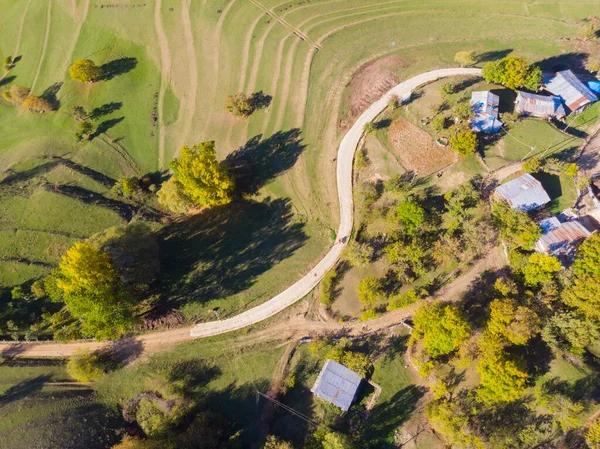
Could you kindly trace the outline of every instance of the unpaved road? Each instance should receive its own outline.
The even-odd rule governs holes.
[[[445,77],[466,75],[477,76],[481,75],[481,70],[473,68],[452,68],[431,71],[413,77],[395,86],[363,112],[341,141],[338,151],[337,164],[337,181],[340,210],[340,225],[338,230],[336,243],[324,257],[310,272],[287,289],[266,302],[232,318],[199,324],[190,328],[183,328],[146,334],[137,338],[142,343],[145,351],[152,351],[176,343],[191,339],[211,336],[226,333],[252,325],[275,315],[308,295],[319,283],[327,271],[333,268],[339,259],[351,233],[353,222],[353,158],[365,125],[375,119],[388,105],[392,97],[407,98],[413,90],[422,85]],[[19,353],[24,355],[54,357],[67,356],[81,349],[97,349],[106,343],[86,342],[31,344],[21,345],[18,349],[9,344],[0,344],[0,351],[15,349]],[[350,325],[361,332],[366,328],[372,329],[374,326],[384,328],[396,323],[411,313],[411,308],[389,314],[368,324]],[[293,330],[305,332],[324,330],[325,326],[329,330],[342,329],[341,325],[329,322],[311,323],[305,321],[297,328],[289,323],[281,329],[281,335]],[[272,329],[268,329],[262,332],[272,333]]]

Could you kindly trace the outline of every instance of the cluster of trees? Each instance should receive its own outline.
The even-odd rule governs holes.
[[[31,93],[30,89],[19,85],[13,84],[9,89],[2,92],[3,98],[15,106],[24,108],[32,112],[41,113],[47,113],[55,110],[55,105],[47,99],[33,94]]]
[[[523,170],[529,173],[547,172],[548,174],[557,175],[565,174],[574,178],[579,189],[586,189],[590,183],[590,178],[580,175],[578,167],[576,163],[571,163],[554,158],[546,158],[542,160],[537,157],[533,157],[526,160],[523,164]]]
[[[158,193],[158,201],[165,208],[175,213],[189,213],[194,207],[201,208],[226,205],[232,201],[235,187],[235,183],[224,162],[217,160],[214,141],[200,143],[191,147],[184,146],[180,152],[180,157],[172,160],[170,164],[174,174],[168,181],[164,183]]]
[[[532,91],[538,90],[541,84],[542,76],[542,69],[537,65],[529,65],[526,59],[513,56],[508,56],[498,61],[493,61],[486,64],[483,68],[482,75],[487,82],[502,84],[508,88],[515,90],[523,87]]]

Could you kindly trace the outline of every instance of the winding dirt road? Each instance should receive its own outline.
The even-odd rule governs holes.
[[[363,133],[364,126],[375,119],[387,106],[393,96],[408,98],[413,90],[420,86],[445,77],[466,75],[477,76],[481,75],[481,70],[474,68],[451,68],[431,71],[418,75],[399,84],[389,91],[362,113],[341,141],[338,151],[337,164],[337,181],[340,210],[340,222],[337,241],[326,255],[310,272],[287,289],[266,302],[234,317],[228,319],[198,324],[192,327],[176,329],[145,334],[136,339],[143,344],[145,351],[157,350],[178,342],[226,333],[252,325],[275,315],[306,296],[317,286],[327,271],[333,268],[339,259],[351,233],[353,222],[353,191],[352,178],[354,154]],[[56,357],[66,357],[81,349],[94,350],[106,345],[107,343],[88,341],[80,341],[68,343],[52,343],[0,344],[0,352],[18,355]],[[381,328],[398,322],[398,320],[408,312],[404,310],[397,313],[388,314],[378,320],[369,323],[369,328]],[[309,324],[305,321],[299,328],[305,331],[341,328],[339,324],[330,322]],[[289,323],[284,322],[280,325],[282,333],[298,330]],[[350,327],[364,327],[363,322]],[[271,328],[264,331],[272,335]]]

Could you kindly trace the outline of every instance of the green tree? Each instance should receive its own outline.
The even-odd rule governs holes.
[[[478,139],[476,133],[471,130],[462,130],[454,134],[450,139],[450,145],[458,154],[463,155],[469,155],[474,153],[477,148],[478,143]]]
[[[373,122],[369,122],[364,125],[363,130],[366,134],[369,134],[375,131],[376,129],[376,128]]]
[[[89,121],[85,120],[78,123],[77,126],[78,130],[75,135],[78,141],[88,140],[90,137],[93,131],[93,124]]]
[[[4,60],[3,67],[3,68],[5,72],[9,72],[11,70],[15,67],[15,63],[13,58],[11,57],[13,56],[6,56]]]
[[[72,63],[68,70],[71,77],[74,81],[81,83],[92,83],[98,81],[101,77],[102,73],[100,68],[92,61],[88,59],[78,59]]]
[[[269,435],[266,440],[265,445],[264,443],[263,449],[294,449],[292,444],[290,442],[282,440],[272,435]]]
[[[524,162],[522,166],[523,171],[527,172],[528,173],[536,173],[540,171],[542,167],[540,160],[536,157],[531,157]]]
[[[475,64],[476,60],[476,55],[475,51],[471,50],[467,50],[469,51],[460,51],[455,54],[454,61],[458,63],[463,67],[468,66]]]
[[[469,424],[469,415],[459,403],[442,400],[435,400],[426,405],[426,414],[433,428],[445,436],[451,444],[461,448],[478,449],[483,449],[486,447],[481,439],[472,433]]]
[[[173,176],[163,183],[157,194],[159,204],[172,212],[178,214],[187,214],[194,206],[194,204],[184,191],[182,186]]]
[[[487,82],[499,83],[504,85],[510,89],[516,89],[522,87],[532,90],[537,90],[541,83],[541,79],[542,75],[541,70],[538,66],[530,66],[524,58],[509,56],[499,61],[490,62],[483,67],[482,75]]]
[[[572,282],[567,287],[563,295],[563,299],[565,303],[582,311],[584,315],[597,320],[600,320],[600,234],[593,234],[579,247],[576,259],[572,267]]]
[[[360,352],[350,350],[345,348],[341,344],[333,348],[326,356],[327,359],[333,360],[356,372],[364,378],[366,378],[372,373],[374,368],[371,360],[368,355]]]
[[[525,283],[530,286],[537,286],[541,284],[547,284],[553,281],[556,274],[561,270],[562,266],[559,260],[555,256],[539,253],[535,253],[529,256],[527,265],[524,267],[523,272]]]
[[[396,220],[402,227],[403,232],[409,235],[415,235],[425,220],[425,210],[417,203],[411,199],[406,199],[399,202],[394,211],[394,217]]]
[[[571,163],[573,164],[569,164],[566,169],[565,172],[568,176],[570,176],[574,177],[578,175],[579,171],[578,167],[576,163]]]
[[[135,304],[134,300],[123,287],[107,253],[99,250],[86,242],[77,242],[63,256],[59,265],[60,276],[57,280],[57,284],[63,291],[64,300],[71,314],[81,322],[83,334],[101,339],[106,338],[117,338],[130,329],[135,320],[133,312]]]
[[[381,285],[379,280],[376,277],[370,276],[365,278],[360,281],[357,290],[359,299],[363,305],[367,308],[371,308],[377,305],[382,298]]]
[[[548,321],[541,334],[544,341],[551,347],[558,350],[563,350],[571,352],[579,356],[583,355],[586,347],[593,345],[600,339],[600,324],[596,321],[574,311],[565,311],[553,315]]]
[[[585,440],[587,444],[590,449],[600,449],[600,418],[597,418],[591,422],[587,427],[585,434]]]
[[[454,93],[456,88],[454,84],[450,82],[446,82],[440,87],[440,91],[443,98],[447,98],[448,97]]]
[[[540,325],[541,321],[535,312],[527,307],[518,305],[516,301],[511,299],[494,299],[490,305],[490,317],[487,324],[487,329],[493,334],[499,335],[505,338],[512,343],[518,345],[522,345],[526,343],[533,337],[539,333],[541,329]]]
[[[599,28],[598,27],[595,22],[591,22],[586,24],[581,28],[581,29],[579,34],[582,39],[587,41],[595,39],[598,35]]]
[[[411,336],[411,340],[415,341],[422,338],[425,350],[430,357],[434,358],[451,353],[457,350],[464,341],[469,337],[471,330],[469,323],[461,312],[456,306],[442,303],[438,301],[430,304],[420,306],[417,310],[413,318],[414,327]]]
[[[227,204],[231,202],[234,189],[234,180],[229,174],[224,163],[217,161],[214,141],[198,143],[191,148],[185,146],[181,149],[180,157],[172,160],[170,164],[176,179],[181,185],[187,196],[200,207],[209,207]]]
[[[348,245],[346,255],[349,261],[353,266],[360,267],[365,267],[370,263],[373,256],[374,250],[369,244],[365,243],[360,243],[354,240]]]
[[[500,402],[511,402],[520,398],[524,393],[529,374],[525,370],[525,364],[524,360],[503,351],[488,353],[481,358],[477,368],[480,375],[480,386],[478,392],[479,397],[485,404],[494,404]]]
[[[125,197],[129,197],[133,195],[137,191],[140,189],[139,180],[136,176],[123,176],[118,180],[118,184],[122,193]]]
[[[495,224],[499,228],[501,236],[510,247],[514,247],[531,250],[541,235],[541,230],[533,220],[524,212],[512,209],[505,203],[495,202],[493,209],[493,216]]]
[[[445,115],[439,114],[432,119],[431,124],[431,125],[435,132],[439,133],[443,131],[448,128],[448,119]]]
[[[225,109],[233,115],[237,117],[248,117],[253,113],[255,109],[252,103],[251,99],[252,98],[241,92],[234,95],[231,95],[226,98]]]

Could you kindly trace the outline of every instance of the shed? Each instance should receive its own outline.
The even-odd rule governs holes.
[[[556,96],[545,96],[518,91],[518,94],[515,103],[515,110],[521,114],[544,118],[549,117],[554,117],[561,118],[566,115],[565,110],[562,104],[561,98]]]
[[[545,83],[545,89],[549,92],[560,97],[568,109],[574,113],[580,113],[592,103],[598,101],[598,97],[583,83],[577,78],[573,72],[568,70],[558,72]]]
[[[541,253],[553,255],[559,258],[563,264],[568,264],[574,259],[576,245],[592,234],[577,220],[573,220],[561,223],[555,218],[554,226],[549,228],[542,223],[553,219],[544,220],[538,224],[542,227],[543,233],[539,240],[536,242],[535,249]]]
[[[495,198],[505,200],[511,208],[524,211],[534,210],[541,207],[550,202],[550,198],[540,182],[530,174],[527,173],[515,179],[497,187],[494,194]]]
[[[502,125],[502,122],[498,119],[499,97],[489,91],[474,91],[471,97],[470,106],[474,116],[470,121],[472,130],[478,132],[493,133],[498,132]]]
[[[360,375],[341,364],[330,359],[328,359],[322,369],[311,391],[314,395],[335,405],[345,411],[348,411],[356,396],[360,383],[362,379]]]

